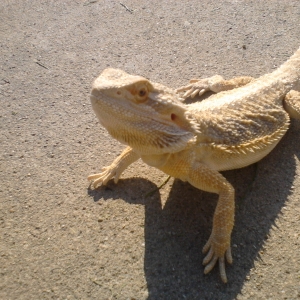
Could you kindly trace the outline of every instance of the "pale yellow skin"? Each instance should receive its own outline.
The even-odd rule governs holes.
[[[220,195],[214,215],[212,233],[203,250],[207,254],[203,262],[206,266],[204,272],[209,273],[218,260],[222,282],[227,282],[225,267],[225,257],[230,264],[232,260],[230,242],[232,229],[234,224],[234,188],[218,171],[240,168],[256,162],[268,154],[276,145],[288,129],[290,117],[300,118],[300,48],[289,60],[273,73],[265,75],[257,79],[242,77],[226,80],[217,75],[207,79],[191,80],[190,84],[176,91],[184,93],[183,98],[211,91],[217,93],[206,100],[185,106],[175,91],[156,83],[152,83],[143,77],[130,75],[121,70],[107,69],[95,80],[91,95],[92,106],[100,122],[114,138],[128,146],[122,153],[109,167],[104,168],[102,173],[92,175],[87,178],[93,181],[93,186],[105,185],[112,177],[116,183],[122,172],[132,163],[141,158],[144,162],[161,170],[171,176],[188,182],[199,189]]]

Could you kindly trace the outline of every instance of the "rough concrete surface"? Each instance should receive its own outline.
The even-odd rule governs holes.
[[[300,121],[292,121],[290,130],[271,154],[256,164],[245,168],[224,173],[236,189],[236,221],[232,238],[234,264],[226,267],[229,283],[225,285],[220,281],[218,267],[204,277],[201,250],[210,234],[213,213],[217,199],[216,195],[202,192],[178,180],[172,180],[159,190],[154,189],[165,181],[167,176],[139,162],[130,167],[117,185],[110,181],[107,187],[90,190],[86,177],[112,162],[124,147],[110,137],[97,121],[89,101],[89,94],[92,81],[107,66],[120,68],[130,73],[141,75],[174,88],[183,85],[191,78],[219,74],[229,78],[240,75],[258,76],[273,70],[290,56],[300,45],[300,2],[283,0],[249,1],[191,1],[85,0],[52,1],[24,0],[2,0],[0,4],[1,67],[0,74],[1,174],[0,299],[236,299],[299,299],[300,295],[300,207]]]

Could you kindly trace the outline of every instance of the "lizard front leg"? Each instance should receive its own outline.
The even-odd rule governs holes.
[[[88,181],[93,181],[92,186],[95,188],[98,184],[99,186],[103,185],[106,185],[109,180],[113,178],[114,178],[114,182],[117,183],[119,179],[122,172],[131,164],[140,158],[140,157],[132,148],[128,146],[113,162],[110,166],[106,167],[103,168],[101,173],[95,174],[88,176]]]
[[[231,248],[230,244],[231,238],[231,234],[234,222],[234,189],[230,183],[218,172],[209,168],[205,164],[198,163],[189,171],[188,181],[196,187],[202,190],[219,194],[219,198],[213,219],[213,225],[212,232],[208,241],[203,249],[204,253],[208,252],[202,263],[206,266],[204,272],[206,274],[212,270],[218,260],[219,262],[219,268],[222,281],[226,283],[227,279],[225,268],[225,256],[228,263],[232,263]]]
[[[288,92],[284,99],[283,104],[285,109],[291,117],[296,119],[300,119],[300,91],[292,90]]]
[[[197,94],[200,96],[206,92],[211,91],[217,93],[223,91],[230,90],[245,85],[254,80],[254,78],[245,76],[241,77],[237,77],[229,80],[225,80],[222,76],[216,75],[211,77],[203,79],[191,79],[189,84],[180,88],[176,90],[177,93],[181,92],[185,92],[181,98],[187,99],[190,95],[193,99]]]

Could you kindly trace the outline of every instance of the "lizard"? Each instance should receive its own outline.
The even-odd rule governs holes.
[[[93,110],[101,123],[113,138],[128,146],[110,165],[102,169],[101,173],[90,175],[88,179],[94,188],[106,184],[112,177],[117,184],[122,172],[131,164],[139,159],[171,176],[187,182],[201,190],[218,194],[218,199],[213,218],[212,232],[202,251],[206,254],[203,261],[205,274],[211,271],[218,262],[221,279],[226,284],[227,278],[225,267],[226,261],[232,264],[231,243],[231,235],[234,224],[235,204],[235,189],[220,172],[227,170],[245,167],[260,160],[273,150],[289,128],[291,118],[300,119],[300,47],[291,58],[274,71],[258,78],[244,76],[226,80],[219,75],[201,79],[192,79],[189,84],[175,90],[137,75],[131,75],[121,70],[111,68],[105,69],[93,83],[90,97]],[[206,99],[190,104],[183,103],[186,98],[201,95],[209,91],[215,92]]]

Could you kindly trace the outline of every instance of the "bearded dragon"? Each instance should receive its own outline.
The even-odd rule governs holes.
[[[218,261],[222,281],[227,282],[225,267],[225,257],[228,263],[232,263],[231,246],[231,234],[234,224],[235,192],[233,187],[219,171],[245,167],[258,161],[268,154],[278,143],[289,128],[290,117],[300,119],[300,47],[291,58],[275,71],[256,79],[249,77],[238,77],[227,81],[218,75],[203,79],[194,79],[184,87],[174,90],[140,76],[130,75],[119,69],[108,68],[103,71],[93,84],[90,98],[94,110],[100,122],[107,130],[111,136],[127,146],[120,156],[116,158],[110,166],[103,168],[101,173],[92,175],[88,177],[94,187],[105,185],[112,177],[117,184],[122,172],[131,164],[140,158],[147,164],[157,168],[171,176],[188,182],[200,190],[218,194],[219,196],[213,219],[212,233],[202,251],[206,254],[203,262],[205,274],[211,271]],[[187,105],[182,102],[185,98],[203,94],[209,90],[215,93],[207,99]]]

